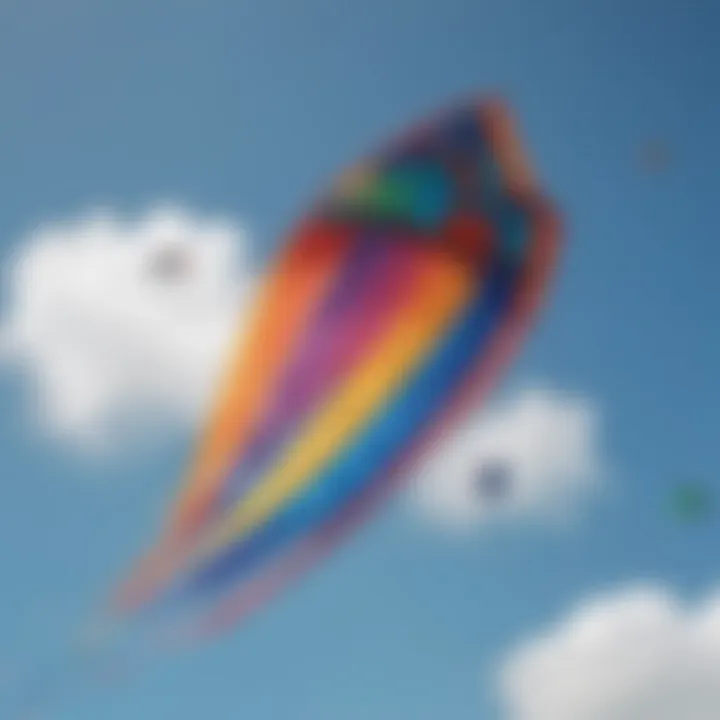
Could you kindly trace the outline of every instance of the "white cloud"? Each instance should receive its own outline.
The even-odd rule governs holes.
[[[720,716],[720,591],[695,608],[684,605],[663,588],[650,586],[631,588],[585,602],[550,631],[518,648],[506,661],[500,672],[500,688],[507,720],[717,720]]]
[[[593,404],[586,398],[548,389],[526,389],[490,410],[482,419],[458,432],[421,470],[414,491],[414,496],[422,512],[433,521],[455,529],[468,529],[488,520],[525,515],[541,517],[567,515],[577,501],[598,482],[602,471],[599,448],[599,415]],[[482,489],[483,473],[491,472],[494,467],[502,470],[506,478],[504,491],[498,496],[488,496]]]
[[[181,425],[193,423],[206,404],[230,338],[236,332],[241,310],[252,285],[246,254],[246,239],[243,230],[224,220],[198,217],[174,207],[163,207],[128,222],[104,213],[39,227],[7,266],[6,312],[0,328],[0,360],[17,365],[31,381],[34,410],[46,430],[83,448],[109,446],[130,429],[146,434],[160,419]]]

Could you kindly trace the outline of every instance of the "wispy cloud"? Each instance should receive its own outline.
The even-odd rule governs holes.
[[[200,217],[176,207],[162,207],[128,221],[99,212],[73,220],[41,226],[19,248],[6,270],[7,310],[0,326],[0,359],[19,368],[30,382],[33,411],[44,430],[82,449],[106,447],[132,431],[146,433],[160,420],[180,425],[194,423],[206,404],[227,346],[242,318],[242,308],[253,284],[245,252],[247,248],[244,229],[222,219]]]
[[[522,390],[488,411],[480,420],[457,433],[422,469],[414,489],[414,495],[421,512],[434,523],[453,529],[469,529],[488,520],[528,515],[541,516],[567,514],[574,504],[598,483],[603,473],[599,434],[600,416],[595,404],[586,397],[541,387]]]
[[[720,717],[720,591],[694,607],[681,603],[669,590],[656,586],[640,586],[625,589],[583,602],[561,621],[542,635],[521,645],[506,659],[499,676],[500,689],[508,720],[698,720],[715,720]]]

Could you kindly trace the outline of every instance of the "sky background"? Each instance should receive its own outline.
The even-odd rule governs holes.
[[[588,398],[599,408],[605,473],[601,490],[570,527],[517,522],[457,537],[423,523],[400,498],[327,564],[234,634],[199,652],[157,667],[119,692],[88,694],[62,706],[55,717],[76,720],[231,718],[334,720],[503,720],[492,675],[510,650],[597,592],[646,581],[659,582],[681,598],[702,598],[718,584],[720,527],[716,520],[688,527],[666,509],[674,488],[688,476],[720,493],[720,409],[719,250],[720,5],[714,0],[363,0],[106,1],[4,0],[0,8],[0,260],[5,261],[39,223],[72,217],[98,205],[133,214],[163,200],[234,218],[248,230],[255,263],[261,267],[296,216],[336,172],[409,122],[470,92],[502,91],[513,105],[545,186],[562,210],[567,230],[567,249],[550,303],[503,389],[538,381]],[[145,544],[189,453],[191,432],[170,433],[162,443],[132,446],[109,461],[91,461],[44,437],[26,418],[22,382],[5,372],[0,385],[0,669],[21,667],[56,651],[136,551]],[[637,155],[654,137],[666,141],[674,157],[667,173],[645,173]]]

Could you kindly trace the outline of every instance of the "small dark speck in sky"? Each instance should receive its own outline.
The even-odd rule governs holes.
[[[655,138],[642,144],[639,150],[638,157],[641,169],[645,172],[654,175],[660,174],[670,170],[674,163],[674,154],[670,145],[665,140]]]
[[[713,500],[712,493],[700,483],[685,483],[676,488],[671,498],[674,514],[683,521],[693,522],[707,519],[713,513]]]
[[[183,280],[191,273],[192,267],[192,260],[186,249],[178,245],[167,245],[152,255],[149,261],[148,270],[149,274],[155,279],[165,282],[173,282]]]
[[[512,478],[512,469],[507,463],[501,460],[493,460],[485,463],[477,472],[475,484],[475,488],[478,496],[481,500],[498,501],[505,499],[510,491],[510,487]]]

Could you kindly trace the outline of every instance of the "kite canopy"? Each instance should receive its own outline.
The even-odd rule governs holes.
[[[507,109],[498,101],[465,103],[426,121],[343,175],[290,235],[287,245],[267,274],[248,329],[232,354],[214,408],[181,491],[159,541],[115,599],[116,612],[131,615],[145,608],[189,607],[200,611],[199,632],[213,631],[235,621],[311,565],[370,514],[450,426],[480,404],[516,350],[542,298],[557,259],[559,224],[529,169]]]

